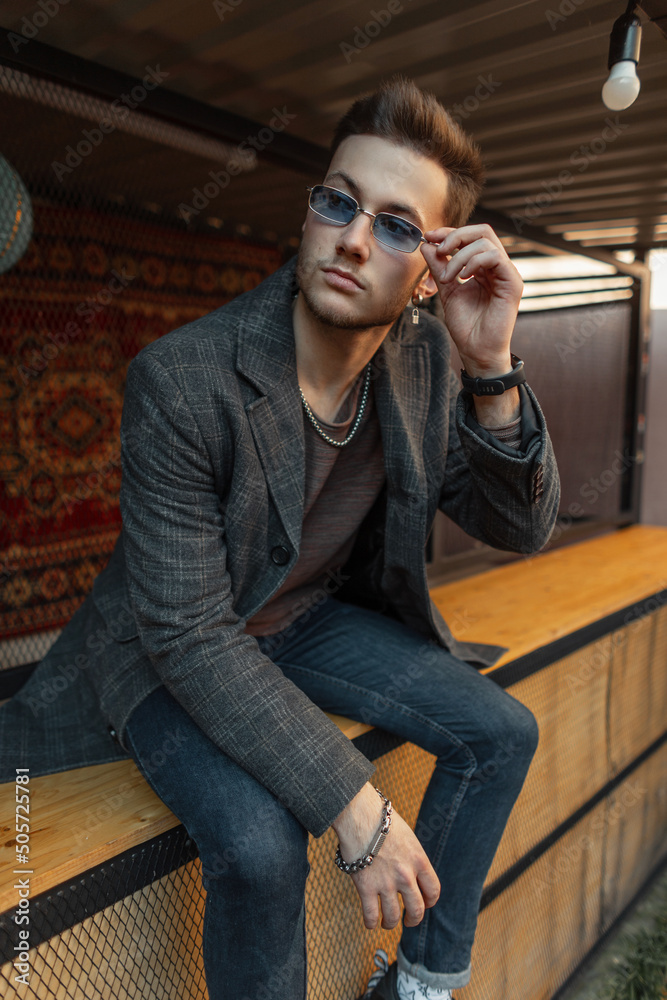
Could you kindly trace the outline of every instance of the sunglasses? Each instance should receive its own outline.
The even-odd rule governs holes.
[[[358,214],[365,214],[372,220],[371,231],[374,237],[381,243],[391,248],[407,253],[414,252],[422,242],[428,242],[419,228],[402,218],[388,213],[373,214],[360,208],[357,201],[345,193],[324,184],[306,188],[309,193],[309,207],[314,213],[335,225],[342,226],[349,225]]]

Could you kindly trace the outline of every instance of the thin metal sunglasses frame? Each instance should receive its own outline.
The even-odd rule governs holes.
[[[350,195],[331,186],[321,184],[305,188],[309,195],[309,208],[318,216],[333,225],[344,227],[351,224],[359,214],[364,214],[372,220],[371,231],[375,239],[383,245],[404,253],[412,253],[416,251],[422,242],[430,244],[419,228],[408,220],[390,213],[383,212],[375,214],[361,208],[356,200]],[[333,220],[319,212],[312,205],[312,194],[317,188],[335,192],[351,202],[356,208],[352,217],[346,222]],[[375,231],[375,221],[382,217],[396,220],[412,228],[419,237],[416,246],[409,250],[388,243],[377,235]]]

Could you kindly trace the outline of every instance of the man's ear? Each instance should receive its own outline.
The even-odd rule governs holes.
[[[419,293],[426,299],[430,298],[438,292],[438,287],[429,269],[427,270],[416,287],[415,292]]]

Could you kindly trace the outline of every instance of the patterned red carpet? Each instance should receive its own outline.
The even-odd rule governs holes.
[[[189,232],[93,211],[56,207],[35,201],[35,235],[25,256],[0,282],[0,637],[7,638],[64,625],[82,602],[109,557],[120,528],[119,494],[120,480],[119,429],[127,364],[144,345],[255,286],[283,262],[279,249]]]

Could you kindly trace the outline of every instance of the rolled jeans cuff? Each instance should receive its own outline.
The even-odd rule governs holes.
[[[399,944],[397,952],[397,958],[398,970],[410,974],[430,987],[442,989],[451,989],[464,987],[471,980],[471,964],[463,971],[451,973],[439,973],[431,972],[419,963],[410,963],[405,957]]]

